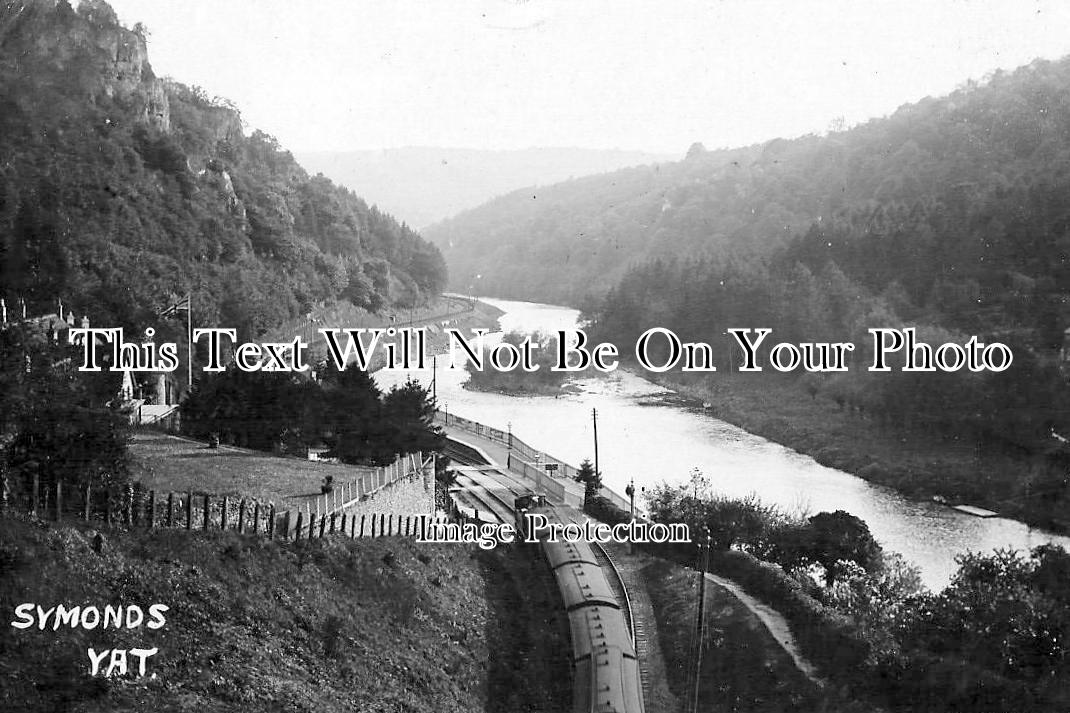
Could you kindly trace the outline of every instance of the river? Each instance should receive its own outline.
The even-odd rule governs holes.
[[[436,387],[439,408],[502,429],[509,427],[522,440],[576,466],[585,458],[593,460],[592,408],[598,411],[599,464],[605,484],[622,494],[631,477],[639,488],[649,488],[662,482],[685,483],[696,467],[712,484],[713,491],[741,497],[755,492],[761,500],[789,509],[812,513],[842,509],[865,520],[877,540],[888,550],[897,551],[920,568],[924,583],[933,590],[944,587],[955,570],[955,555],[968,551],[987,551],[1004,546],[1023,550],[1051,541],[1070,549],[1070,540],[1006,518],[978,518],[935,503],[910,500],[890,489],[818,464],[811,458],[693,410],[661,403],[666,390],[633,374],[622,372],[574,381],[579,391],[554,397],[514,397],[464,390],[467,371],[447,368],[452,358],[443,354],[437,358]],[[506,312],[499,320],[504,331],[547,332],[575,327],[578,311],[548,305],[482,298]],[[426,385],[431,383],[432,369],[375,373],[377,382],[385,389],[412,376]]]

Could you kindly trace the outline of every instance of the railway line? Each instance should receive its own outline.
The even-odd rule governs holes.
[[[645,634],[636,621],[625,581],[608,551],[598,543],[543,542],[542,546],[559,587],[570,624],[574,680],[573,709],[576,713],[642,713],[650,688],[649,675],[638,652],[646,650]],[[549,505],[543,496],[532,495],[530,487],[515,476],[477,459],[468,451],[448,441],[446,452],[463,470],[458,472],[456,497],[461,501],[479,504],[484,512],[504,522],[517,520],[518,510],[531,508],[561,522],[574,522],[585,517],[570,508]],[[479,470],[493,468],[497,473],[492,477]],[[523,538],[522,529],[518,521],[518,538]]]
[[[458,473],[456,482],[463,487],[461,493],[477,503],[480,512],[487,512],[500,522],[512,522],[514,518],[513,508],[506,500],[468,473]]]

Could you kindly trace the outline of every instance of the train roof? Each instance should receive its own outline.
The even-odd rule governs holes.
[[[597,713],[640,713],[644,710],[638,663],[636,659],[625,656],[617,649],[608,649],[591,658],[576,662],[575,669],[573,695],[573,710]]]
[[[574,660],[578,660],[606,649],[617,649],[627,656],[635,657],[634,649],[624,616],[618,609],[604,606],[587,606],[569,612],[569,616]]]
[[[618,608],[620,607],[599,565],[586,563],[570,563],[553,570],[567,611],[586,605],[597,604]]]
[[[544,542],[543,547],[552,571],[565,564],[574,563],[599,564],[594,555],[591,546],[585,543],[562,542]]]

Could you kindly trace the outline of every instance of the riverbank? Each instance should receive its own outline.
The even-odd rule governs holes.
[[[449,353],[449,337],[444,329],[456,329],[466,336],[470,336],[475,329],[485,329],[489,332],[499,331],[498,319],[504,312],[500,309],[483,301],[451,295],[444,295],[418,309],[386,308],[380,313],[371,313],[344,301],[317,308],[307,317],[291,320],[268,332],[263,341],[292,341],[297,335],[308,344],[307,362],[313,364],[324,362],[329,357],[326,343],[317,330],[323,329],[396,329],[405,331],[423,329],[426,339],[426,355]],[[400,343],[400,336],[390,335],[382,338],[380,344],[370,355],[368,368],[369,374],[386,366],[385,344]],[[415,337],[411,347],[416,348]]]
[[[467,390],[515,397],[536,396],[556,398],[563,395],[582,392],[580,388],[570,383],[560,385],[538,384],[530,384],[522,382],[512,387],[496,384],[486,384],[471,378],[462,386]]]
[[[628,365],[630,372],[677,392],[673,405],[691,408],[814,458],[818,463],[897,490],[912,498],[945,500],[949,505],[968,504],[989,509],[1008,517],[1061,534],[1070,532],[1070,519],[1053,506],[1053,500],[1041,488],[1030,489],[1030,483],[1043,477],[1037,466],[1003,454],[983,453],[976,443],[942,437],[931,432],[894,430],[820,393],[810,393],[799,380],[786,375],[733,373],[711,376],[675,374],[665,375],[653,374]]]

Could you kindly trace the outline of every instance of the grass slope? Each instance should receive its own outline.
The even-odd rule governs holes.
[[[165,530],[131,533],[107,532],[102,553],[93,551],[93,531],[74,525],[57,525],[11,515],[0,518],[0,607],[11,622],[17,604],[31,601],[47,608],[57,605],[169,605],[163,629],[15,629],[8,624],[0,635],[0,710],[49,711],[197,711],[234,710],[341,711],[484,711],[489,687],[488,652],[504,647],[501,641],[488,641],[504,611],[488,604],[484,573],[490,563],[509,556],[505,550],[486,554],[455,545],[421,545],[397,539],[347,541],[341,537],[287,545],[228,533],[189,533]],[[87,647],[160,648],[147,667],[156,677],[89,677]],[[512,685],[506,676],[496,687]]]
[[[839,692],[821,690],[805,676],[758,618],[727,590],[708,581],[706,597],[704,650],[699,688],[699,711],[718,713],[730,711],[746,712],[860,710],[864,708],[848,701]],[[698,584],[696,572],[658,559],[642,570],[657,621],[659,637],[665,659],[669,687],[681,702],[691,698],[687,689],[689,668],[692,664],[690,646],[697,616]]]
[[[279,508],[294,507],[307,496],[319,495],[323,478],[330,473],[336,483],[354,480],[374,469],[346,465],[313,462],[295,457],[280,457],[256,451],[225,446],[210,450],[206,444],[153,431],[140,431],[135,434],[130,445],[133,467],[132,479],[141,483],[143,487],[161,492],[190,490],[214,494],[257,498],[263,501],[274,501]]]

